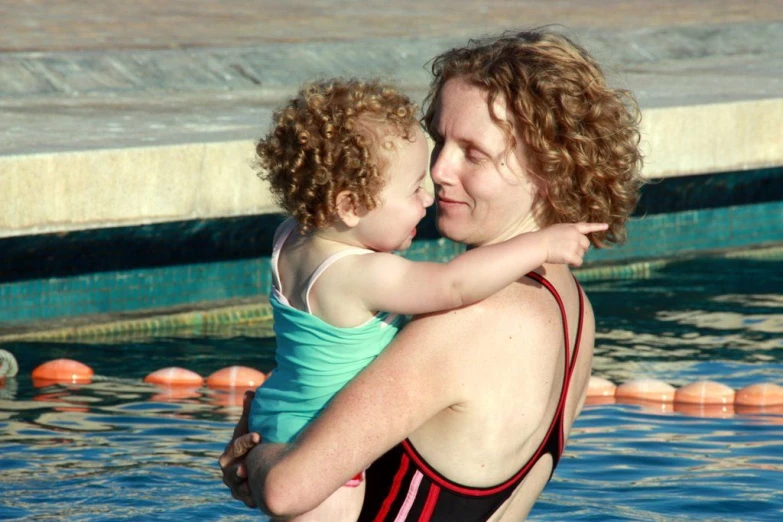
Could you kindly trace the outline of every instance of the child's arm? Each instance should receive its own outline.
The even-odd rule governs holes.
[[[455,308],[485,299],[545,263],[566,263],[579,267],[590,243],[585,234],[607,229],[607,224],[578,223],[554,225],[536,232],[522,234],[502,243],[475,248],[446,263],[413,262],[392,254],[375,254],[361,257],[361,264],[351,277],[351,288],[362,300],[369,310],[379,310],[405,314],[420,314]]]

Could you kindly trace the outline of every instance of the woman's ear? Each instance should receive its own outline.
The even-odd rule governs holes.
[[[357,226],[361,217],[356,207],[353,194],[349,191],[345,190],[338,193],[335,201],[338,218],[347,227],[352,228]]]

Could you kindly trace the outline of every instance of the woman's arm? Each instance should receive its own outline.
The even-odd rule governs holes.
[[[590,243],[585,234],[606,229],[606,224],[578,223],[554,225],[539,231],[521,234],[501,243],[475,248],[464,253],[447,263],[413,262],[392,254],[380,254],[357,257],[355,270],[349,270],[343,280],[349,294],[359,296],[367,309],[414,315],[450,309],[475,303],[492,295],[545,263],[567,263],[579,267]]]
[[[482,304],[468,308],[418,319],[409,324],[383,353],[336,396],[325,411],[289,447],[261,445],[253,449],[246,461],[250,486],[257,503],[274,516],[293,516],[313,509],[346,482],[440,411],[463,401],[463,392],[465,365],[460,364],[461,353],[476,349],[458,341],[476,329],[482,312]]]

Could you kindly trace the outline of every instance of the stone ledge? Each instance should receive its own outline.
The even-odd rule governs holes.
[[[247,215],[275,211],[267,190],[254,175],[252,141],[268,127],[272,110],[307,78],[328,75],[382,75],[393,79],[415,99],[422,99],[429,79],[423,64],[442,49],[465,42],[461,32],[440,31],[418,37],[416,32],[325,42],[316,31],[310,40],[284,42],[259,40],[232,47],[148,48],[99,48],[81,52],[69,46],[48,48],[40,52],[0,52],[0,114],[5,138],[0,143],[0,237]],[[693,23],[602,24],[622,17],[610,9],[593,28],[558,28],[583,43],[603,65],[611,83],[633,90],[643,110],[643,146],[647,156],[644,175],[654,178],[783,166],[783,39],[783,22],[763,14],[760,5],[742,17],[723,18],[703,7],[689,12]],[[632,2],[622,15],[646,17],[646,3]],[[539,14],[550,12],[549,4],[531,3],[524,8]],[[431,16],[438,10],[416,3]]]
[[[0,208],[0,237],[6,237],[184,220],[240,216],[277,211],[266,187],[257,177],[252,167],[253,145],[251,140],[193,143],[159,146],[0,156],[0,191],[6,203]],[[648,109],[643,112],[643,146],[646,156],[644,176],[655,178],[752,169],[783,165],[783,102],[782,98]]]

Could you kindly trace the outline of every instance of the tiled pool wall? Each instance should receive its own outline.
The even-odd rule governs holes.
[[[269,257],[272,233],[282,218],[276,214],[236,218],[105,229],[58,234],[0,239],[0,336],[66,324],[70,319],[88,323],[91,317],[143,313],[155,316],[174,310],[209,309],[249,301],[263,302],[270,286]],[[618,273],[618,266],[639,261],[652,261],[709,251],[718,251],[783,243],[783,167],[761,170],[675,178],[650,183],[643,188],[640,204],[628,227],[628,244],[617,248],[589,252],[586,266],[601,270],[609,277]],[[447,260],[462,250],[461,246],[438,237],[430,214],[407,256],[419,260]]]

